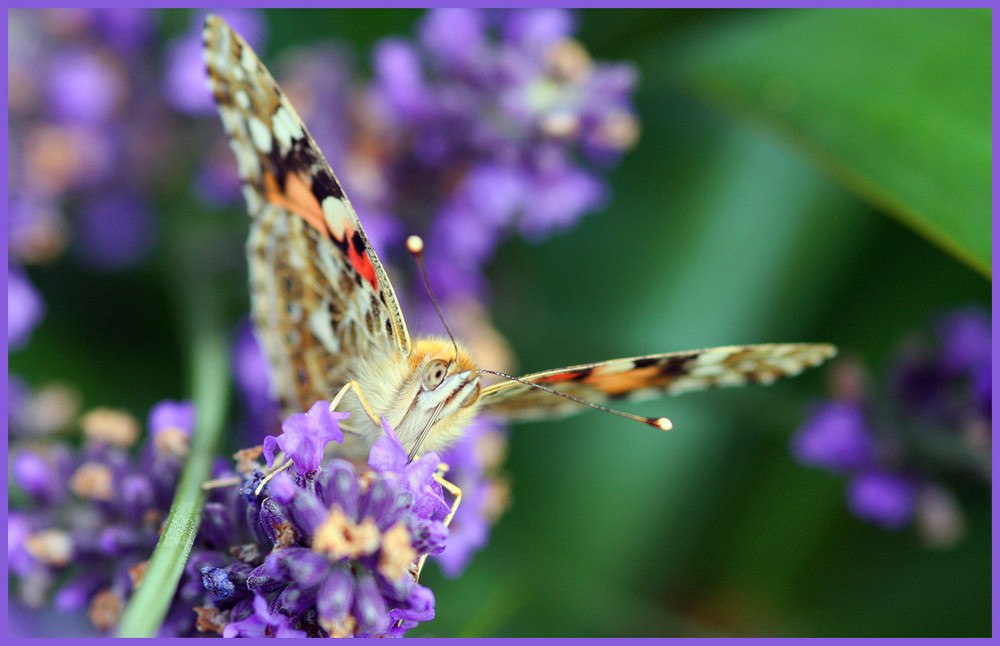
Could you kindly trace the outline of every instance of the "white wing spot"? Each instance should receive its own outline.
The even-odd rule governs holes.
[[[232,43],[231,32],[227,29],[221,29],[219,33],[219,40],[217,48],[215,51],[215,67],[225,74],[229,72],[230,66],[230,58],[227,54],[231,51]]]
[[[282,96],[278,112],[286,123],[290,131],[293,138],[302,138],[304,135],[301,122],[298,117],[295,116],[295,112],[285,97]]]
[[[690,376],[678,378],[671,383],[669,387],[669,392],[673,394],[677,394],[705,389],[709,382],[701,378]]]
[[[697,366],[716,364],[724,361],[733,354],[732,350],[729,346],[724,348],[719,348],[706,351],[697,357],[695,361]]]
[[[248,118],[248,125],[252,141],[258,150],[265,154],[269,154],[272,149],[273,136],[271,131],[257,116],[253,115]]]
[[[340,342],[334,334],[329,315],[329,299],[324,299],[320,307],[316,309],[309,314],[309,328],[331,354],[338,354],[340,351]]]
[[[708,363],[710,364],[695,363],[691,368],[690,373],[692,376],[705,377],[715,377],[724,374],[728,370],[725,366],[718,363]]]
[[[236,91],[235,96],[236,103],[243,109],[249,111],[252,106],[251,100],[249,94],[245,90],[241,89]]]
[[[734,372],[727,372],[719,375],[715,382],[715,386],[732,386],[741,385],[747,383],[747,377],[742,374]]]
[[[634,366],[634,361],[630,359],[626,359],[622,360],[617,360],[609,362],[603,366],[602,366],[597,370],[602,374],[614,374],[631,370]]]
[[[242,187],[242,192],[248,206],[249,213],[253,214],[257,214],[263,205],[263,201],[258,192],[246,183]]]
[[[290,149],[292,144],[293,138],[292,131],[289,127],[285,116],[288,113],[280,106],[272,117],[272,126],[275,137],[279,143],[280,148],[284,152]]]
[[[254,54],[248,46],[243,46],[241,49],[241,53],[240,62],[245,71],[253,75],[256,71],[256,62]]]
[[[234,79],[240,82],[244,82],[247,77],[246,73],[241,66],[233,66],[232,71],[232,75]]]
[[[234,138],[229,141],[230,147],[236,156],[238,175],[242,180],[247,181],[257,178],[259,174],[259,165],[256,156],[252,155],[248,146],[242,144]]]
[[[352,220],[350,208],[346,201],[333,196],[328,196],[323,200],[322,207],[326,223],[332,232],[342,235],[345,229],[344,223]]]

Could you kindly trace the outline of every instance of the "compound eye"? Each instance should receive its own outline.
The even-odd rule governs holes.
[[[463,400],[460,404],[460,408],[465,408],[470,406],[476,402],[479,397],[481,388],[478,382],[475,389],[467,396]]]
[[[422,378],[423,387],[428,390],[434,389],[442,383],[447,375],[449,363],[440,359],[435,359],[427,364],[423,371]]]

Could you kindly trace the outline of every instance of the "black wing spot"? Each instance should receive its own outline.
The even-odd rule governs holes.
[[[364,241],[359,231],[354,231],[353,236],[352,234],[351,242],[355,250],[359,254],[363,254],[366,250],[366,246]]]
[[[311,187],[313,194],[321,205],[325,198],[331,196],[341,200],[345,197],[342,189],[336,179],[324,168],[313,173],[313,179]]]
[[[294,170],[290,158],[284,158],[278,149],[278,147],[272,143],[271,149],[266,155],[279,189],[285,191],[289,172]]]
[[[662,360],[659,371],[660,374],[666,376],[678,376],[688,373],[688,364],[697,359],[697,356],[672,357]]]

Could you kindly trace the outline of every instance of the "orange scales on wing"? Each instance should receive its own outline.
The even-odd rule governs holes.
[[[374,289],[378,290],[378,282],[374,266],[366,253],[364,243],[351,226],[346,227],[341,236],[330,229],[325,220],[322,207],[312,190],[312,181],[310,177],[296,172],[288,173],[285,180],[284,191],[280,188],[277,179],[273,173],[265,172],[263,176],[264,191],[268,201],[302,217],[305,222],[322,235],[332,237],[345,252],[349,261],[354,268]]]
[[[311,180],[302,177],[297,173],[288,173],[286,177],[283,191],[279,186],[277,179],[273,173],[268,171],[263,173],[263,180],[266,198],[270,202],[286,209],[300,216],[313,228],[324,235],[329,235],[330,231],[326,225],[320,203],[311,191]]]
[[[374,289],[378,289],[377,279],[374,267],[368,255],[364,253],[365,247],[364,242],[361,237],[352,227],[345,228],[345,236],[348,258],[354,268],[358,271],[361,276],[371,284]],[[344,240],[338,240],[338,242],[344,243]]]
[[[646,387],[662,385],[665,381],[669,381],[670,377],[664,374],[659,366],[648,366],[616,373],[604,373],[596,372],[582,379],[581,382],[593,385],[603,392],[612,397],[622,395]]]

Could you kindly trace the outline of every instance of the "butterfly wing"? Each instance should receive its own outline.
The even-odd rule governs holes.
[[[760,345],[732,346],[629,358],[546,371],[525,376],[519,379],[595,403],[602,403],[614,400],[640,401],[666,395],[726,386],[757,383],[768,384],[778,379],[795,375],[809,367],[818,365],[836,354],[836,348],[827,344],[766,344]],[[577,403],[516,381],[506,381],[484,389],[480,398],[481,410],[515,420],[544,419],[565,416],[585,409]]]
[[[316,144],[280,88],[246,42],[216,15],[207,17],[203,35],[208,82],[238,164],[238,170],[252,222],[247,245],[254,321],[271,363],[277,394],[288,411],[304,411],[317,399],[328,399],[344,383],[355,361],[389,352],[410,353],[410,339],[395,293],[347,197]]]

